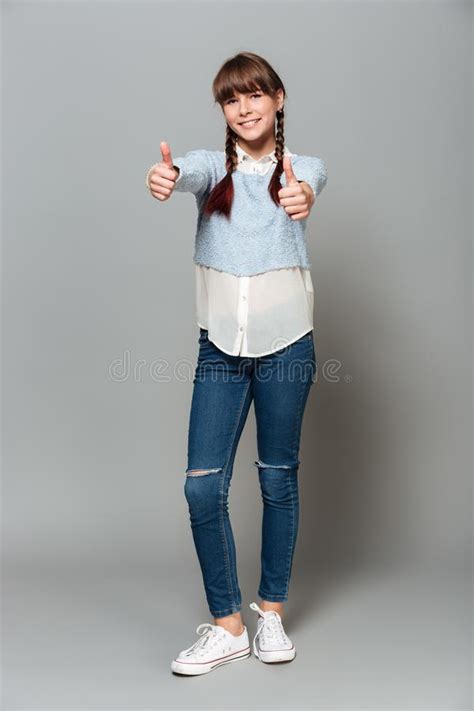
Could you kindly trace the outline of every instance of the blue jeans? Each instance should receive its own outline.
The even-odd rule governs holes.
[[[208,339],[208,330],[200,328],[198,361],[195,371],[189,426],[187,463],[184,490],[188,505],[193,538],[202,573],[207,601],[212,617],[223,617],[241,610],[241,593],[237,577],[235,544],[228,512],[228,496],[236,449],[253,399],[256,419],[258,458],[254,463],[258,470],[263,506],[261,553],[261,577],[257,593],[262,599],[270,601],[287,601],[299,519],[298,474],[301,425],[308,394],[318,374],[312,330],[291,344],[269,355],[254,357],[227,355]]]

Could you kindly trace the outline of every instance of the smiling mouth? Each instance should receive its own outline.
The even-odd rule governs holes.
[[[261,120],[260,119],[259,117],[258,119],[250,120],[240,123],[239,125],[244,126],[251,126],[256,125],[257,122]]]

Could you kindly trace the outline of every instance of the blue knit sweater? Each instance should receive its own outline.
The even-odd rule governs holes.
[[[281,206],[275,205],[267,189],[274,170],[264,175],[234,171],[232,175],[234,187],[234,195],[230,219],[219,213],[214,213],[209,217],[203,216],[203,208],[211,190],[226,174],[224,152],[196,148],[173,160],[174,165],[180,169],[180,176],[174,190],[193,193],[197,202],[198,214],[195,238],[194,262],[239,276],[249,276],[280,268],[299,266],[303,268],[310,268],[305,236],[307,219],[293,221]],[[293,154],[290,159],[296,179],[309,183],[315,194],[319,194],[327,182],[327,167],[322,158]],[[286,186],[286,177],[284,171],[280,177],[282,187]]]

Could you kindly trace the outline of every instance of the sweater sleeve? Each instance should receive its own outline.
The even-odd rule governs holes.
[[[179,169],[179,174],[175,184],[175,191],[190,192],[196,195],[204,192],[209,187],[212,178],[211,165],[206,149],[195,149],[187,152],[184,156],[173,159],[173,165]]]
[[[327,165],[323,159],[316,157],[306,157],[305,159],[294,166],[294,172],[298,180],[307,182],[312,188],[315,195],[319,195],[327,183]]]

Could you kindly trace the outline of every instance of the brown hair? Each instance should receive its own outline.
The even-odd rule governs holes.
[[[278,89],[282,89],[286,99],[286,93],[283,83],[278,75],[267,61],[257,54],[250,52],[241,52],[226,61],[219,70],[213,82],[212,89],[215,101],[222,107],[225,101],[233,97],[235,91],[242,93],[250,93],[258,90],[273,97]],[[226,175],[212,190],[204,208],[204,214],[209,216],[215,211],[220,212],[229,219],[234,195],[234,189],[232,175],[237,165],[236,143],[238,136],[227,123],[225,148],[226,160]],[[280,177],[283,172],[284,132],[284,108],[276,112],[277,122],[275,137],[275,155],[277,162],[268,188],[271,198],[279,206],[278,192],[281,188]]]

